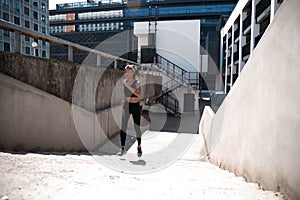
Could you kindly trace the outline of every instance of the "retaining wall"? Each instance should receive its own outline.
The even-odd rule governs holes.
[[[300,1],[296,0],[289,0],[283,2],[275,17],[258,44],[252,55],[249,59],[242,72],[211,122],[211,127],[209,131],[210,137],[218,141],[210,146],[210,156],[211,162],[244,177],[249,181],[259,183],[263,188],[282,192],[292,199],[300,199],[300,111],[300,86],[299,82],[300,78],[300,62],[299,58],[300,50],[300,25],[299,21],[300,17]]]

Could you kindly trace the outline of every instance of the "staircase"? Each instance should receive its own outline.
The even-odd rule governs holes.
[[[179,103],[176,97],[172,96],[172,94],[170,94],[178,88],[182,86],[182,84],[178,82],[173,79],[172,79],[166,83],[162,85],[162,94],[160,97],[156,99],[156,102],[161,103],[163,106],[164,104],[165,110],[169,113],[171,113],[176,116],[180,115],[179,110]]]
[[[175,115],[179,115],[179,102],[172,94],[175,90],[182,86],[194,89],[199,90],[199,83],[200,73],[196,72],[189,72],[177,65],[160,55],[156,54],[156,64],[145,64],[138,69],[144,73],[160,74],[161,73],[167,76],[171,80],[162,85],[162,95],[156,99],[156,102],[160,103],[165,106],[166,111],[170,113]]]

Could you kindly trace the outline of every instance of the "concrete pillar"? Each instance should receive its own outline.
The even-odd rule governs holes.
[[[233,79],[234,63],[234,52],[235,48],[234,39],[234,25],[233,23],[231,30],[231,36],[232,34],[231,39],[232,41],[231,42],[232,46],[231,44],[231,69],[230,78],[231,76],[230,81],[230,88],[232,88],[233,84]]]
[[[224,40],[223,42],[223,37],[221,33],[220,34],[220,39],[221,37],[220,44],[220,59],[219,74],[216,79],[216,90],[222,90],[222,76],[223,60],[223,44]]]
[[[251,32],[250,49],[250,57],[255,47],[255,38],[258,34],[259,36],[259,26],[260,25],[256,24],[256,5],[258,1],[259,0],[252,0],[252,5],[251,22]]]
[[[227,94],[227,86],[228,82],[227,84],[228,80],[227,76],[228,70],[228,56],[227,58],[228,54],[228,31],[226,34],[226,48],[225,53],[226,53],[225,57],[226,55],[225,60],[225,82],[224,93]]]
[[[117,69],[117,60],[115,60],[114,63],[114,69]]]
[[[14,31],[14,52],[17,53],[21,53],[21,35],[19,31]]]
[[[68,46],[68,60],[69,62],[73,62],[73,47],[72,46]]]
[[[97,54],[97,62],[96,66],[99,67],[101,67],[101,55],[99,54]]]
[[[271,5],[270,20],[270,24],[274,18],[276,12],[277,12],[279,5],[277,1],[278,0],[271,0]]]
[[[247,37],[243,36],[243,20],[246,18],[247,14],[246,12],[241,11],[240,16],[240,28],[239,45],[238,49],[239,53],[239,72],[238,72],[240,76],[240,74],[244,65],[242,52],[242,48],[246,43],[246,38]]]

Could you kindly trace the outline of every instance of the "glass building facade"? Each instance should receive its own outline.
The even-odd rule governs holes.
[[[63,34],[67,33],[75,42],[86,46],[86,39],[82,40],[84,37],[79,35],[84,34],[89,35],[94,38],[93,34],[98,34],[103,35],[102,40],[95,40],[94,44],[89,43],[91,48],[98,44],[106,38],[126,30],[132,30],[134,22],[145,21],[159,21],[187,19],[201,19],[201,35],[204,39],[201,44],[213,58],[214,62],[218,65],[219,59],[219,54],[216,50],[219,43],[219,32],[215,30],[221,15],[230,15],[236,4],[237,0],[227,1],[221,1],[214,4],[204,3],[200,0],[185,0],[187,1],[171,0],[158,1],[154,0],[134,1],[129,1],[120,0],[119,2],[103,1],[92,1],[71,3],[57,4],[55,9],[50,15],[50,34],[57,37],[64,37]],[[207,41],[213,42],[214,49],[211,45],[207,46]],[[51,50],[51,56],[60,56]],[[210,72],[209,73],[215,74],[218,72]]]
[[[46,34],[49,34],[49,17],[48,0],[1,0],[0,9],[0,18],[20,26],[36,31]],[[23,35],[21,37],[21,53],[27,55],[49,58],[50,56],[50,47],[49,43],[31,38]],[[14,52],[14,33],[4,30],[0,30],[0,51]],[[32,47],[32,42],[35,42],[39,45],[36,47]]]

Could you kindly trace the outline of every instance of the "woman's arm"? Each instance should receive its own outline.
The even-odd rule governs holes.
[[[137,80],[135,84],[136,88],[137,89],[132,88],[131,86],[126,83],[128,82],[125,82],[125,85],[130,91],[132,93],[138,97],[139,97],[141,92],[140,91],[140,82],[138,81]]]
[[[137,96],[138,97],[139,97],[141,93],[140,88],[140,81],[136,81],[136,84],[135,82],[136,89],[135,89],[133,94]]]

